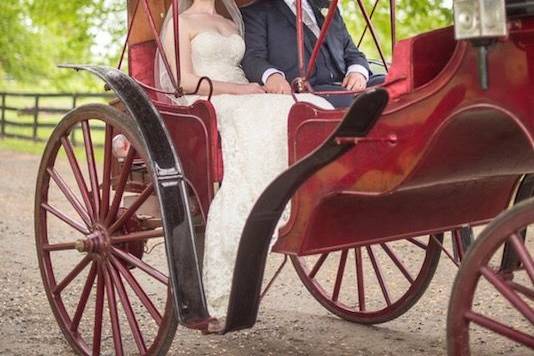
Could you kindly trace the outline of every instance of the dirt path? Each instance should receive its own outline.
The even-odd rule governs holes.
[[[312,298],[302,285],[292,267],[288,265],[262,305],[258,324],[253,329],[224,336],[205,336],[179,328],[170,354],[206,355],[211,354],[247,355],[265,354],[274,355],[440,355],[445,354],[445,324],[449,293],[455,271],[450,261],[442,258],[436,275],[428,291],[418,304],[402,317],[394,321],[377,326],[362,326],[343,321],[329,313]],[[72,354],[71,348],[65,341],[52,315],[42,287],[34,246],[33,223],[33,202],[35,177],[39,158],[32,156],[0,152],[0,241],[3,248],[0,266],[0,355]],[[281,256],[270,256],[268,276],[281,260]],[[489,354],[491,349],[482,344],[478,352],[482,354]]]

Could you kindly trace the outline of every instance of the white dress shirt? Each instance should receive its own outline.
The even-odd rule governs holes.
[[[368,81],[369,77],[369,73],[367,69],[363,66],[358,64],[354,64],[349,66],[347,70],[347,74],[352,73],[359,73],[363,75]],[[309,0],[302,0],[303,11],[307,13],[314,23],[315,26],[319,27],[313,10],[308,1]],[[269,68],[263,73],[262,78],[262,82],[265,84],[268,78],[272,75],[278,73],[285,77],[284,73],[278,69],[274,68]],[[291,9],[294,14],[296,14],[296,9],[294,5],[296,0],[284,0],[287,6]]]

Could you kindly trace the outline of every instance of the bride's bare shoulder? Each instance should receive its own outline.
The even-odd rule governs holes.
[[[185,11],[179,15],[180,22],[186,26],[191,27],[195,27],[199,25],[202,25],[205,21],[205,15],[194,11],[187,10]]]
[[[193,20],[192,17],[194,17],[195,14],[194,13],[190,13],[184,12],[180,14],[179,17],[180,22],[187,25]]]
[[[180,16],[180,20],[186,29],[193,33],[206,31],[207,30],[214,30],[223,33],[232,33],[237,31],[237,25],[231,20],[224,17],[219,14],[209,14],[201,12],[186,10]]]
[[[199,22],[195,20],[193,14],[189,14],[185,12],[181,14],[180,13],[179,18],[181,31],[182,31],[191,35],[192,32],[195,32],[196,25],[195,24]]]

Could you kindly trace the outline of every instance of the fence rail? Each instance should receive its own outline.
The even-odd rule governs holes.
[[[56,126],[62,115],[77,107],[82,103],[90,99],[101,102],[108,101],[114,98],[113,94],[99,93],[26,93],[0,92],[0,137],[13,138],[36,141],[45,141],[47,137],[42,137],[41,133],[48,133]],[[49,101],[55,101],[56,105],[52,105]],[[43,117],[47,118],[47,122],[43,122]],[[73,139],[77,136],[73,131]],[[56,104],[59,100],[60,105]],[[77,144],[74,140],[73,144]]]

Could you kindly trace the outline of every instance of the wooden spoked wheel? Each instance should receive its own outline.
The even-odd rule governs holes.
[[[469,355],[472,348],[477,348],[477,353],[530,354],[534,348],[534,240],[529,229],[534,223],[534,199],[528,199],[499,216],[483,230],[465,257],[454,283],[450,301],[447,326],[449,355]],[[506,245],[508,255],[513,254],[518,263],[509,264],[503,269],[502,256]],[[483,349],[488,345],[488,350]]]
[[[68,341],[77,352],[83,354],[161,354],[169,348],[176,330],[177,322],[169,289],[167,259],[165,254],[164,237],[159,216],[160,209],[143,140],[132,119],[111,107],[102,105],[87,105],[74,110],[64,117],[51,136],[44,152],[37,179],[35,214],[35,226],[37,253],[45,290],[57,322]],[[77,141],[80,147],[73,145]]]
[[[375,324],[390,321],[405,313],[419,300],[431,281],[439,261],[443,234],[437,236],[424,238],[412,238],[399,241],[370,245],[317,255],[302,257],[292,257],[293,264],[301,280],[314,298],[329,311],[346,320],[363,324]]]

